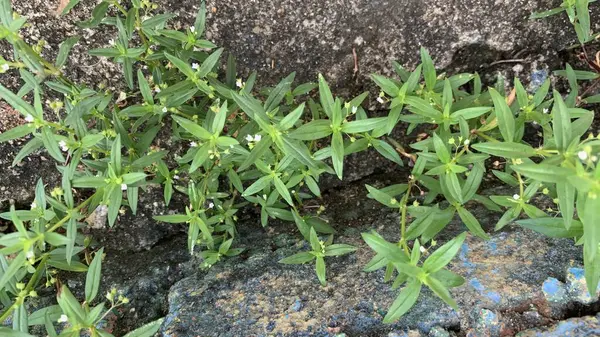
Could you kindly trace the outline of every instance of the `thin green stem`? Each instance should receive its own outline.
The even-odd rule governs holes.
[[[406,221],[407,205],[411,190],[414,184],[414,180],[410,179],[408,183],[407,191],[406,192],[401,200],[400,204],[401,216],[401,234],[400,243],[406,254],[410,256],[410,250],[407,243],[405,236],[406,230]]]

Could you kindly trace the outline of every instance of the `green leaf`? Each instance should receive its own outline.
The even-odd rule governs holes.
[[[462,189],[463,193],[462,198],[463,203],[467,202],[473,198],[479,188],[485,172],[485,168],[480,164],[475,164],[471,170],[468,176]]]
[[[103,57],[116,57],[121,56],[121,52],[116,48],[98,48],[94,49],[89,49],[88,54],[92,56]]]
[[[273,179],[273,177],[269,175],[262,177],[256,181],[246,189],[242,195],[243,196],[249,196],[257,193],[261,191],[266,187],[270,185],[270,184]]]
[[[580,26],[581,32],[577,34],[581,44],[587,43],[590,38],[590,18],[588,6],[590,0],[576,0],[575,4],[576,8],[578,22]]]
[[[416,302],[420,294],[421,289],[422,285],[420,281],[416,279],[411,279],[407,284],[407,285],[400,293],[389,308],[387,313],[382,322],[387,324],[392,323],[396,321],[403,315],[411,309]]]
[[[457,174],[454,172],[448,172],[443,176],[445,177],[444,182],[446,185],[451,196],[457,201],[461,203],[462,203],[462,196],[463,194]]]
[[[519,185],[519,183],[517,179],[511,174],[501,171],[496,170],[492,170],[492,173],[499,179],[503,182],[510,186],[511,186],[515,187]]]
[[[575,238],[581,237],[584,233],[583,225],[580,221],[572,220],[570,228],[566,228],[564,218],[546,217],[548,218],[541,218],[518,220],[515,222],[523,227],[527,228],[553,238]]]
[[[404,164],[398,153],[391,145],[384,141],[379,139],[373,139],[372,144],[376,151],[386,158],[396,163],[401,166],[404,166]]]
[[[280,104],[282,100],[285,96],[291,89],[291,85],[295,77],[295,73],[293,72],[285,78],[279,82],[275,88],[271,91],[265,102],[264,107],[266,111],[271,111],[275,109]]]
[[[566,168],[553,165],[545,164],[521,164],[517,165],[510,165],[511,169],[532,179],[544,182],[556,183],[561,182],[565,182],[569,176],[576,174],[574,170]]]
[[[172,115],[171,117],[182,127],[188,132],[199,139],[205,140],[209,140],[212,138],[212,134],[208,131],[194,122],[179,116]]]
[[[290,194],[287,188],[283,182],[279,177],[274,177],[273,180],[275,187],[278,192],[290,206],[294,207],[294,203]]]
[[[85,290],[85,294],[86,302],[91,303],[95,298],[98,292],[101,276],[101,266],[102,262],[103,248],[102,248],[96,252],[95,256],[90,265],[88,269],[86,277]]]
[[[435,133],[433,135],[433,142],[436,153],[441,162],[446,164],[450,162],[451,158],[450,154],[446,146],[441,138]]]
[[[305,144],[301,142],[297,142],[292,140],[287,137],[283,137],[283,141],[284,151],[286,154],[290,155],[303,164],[313,169],[317,169],[317,166],[308,148]]]
[[[28,124],[24,124],[26,125],[21,125],[4,132],[0,133],[0,143],[3,142],[20,138],[25,136],[35,131],[35,127],[32,126]]]
[[[444,284],[432,276],[428,275],[425,280],[425,284],[439,297],[447,304],[455,310],[459,310],[457,304],[450,294],[448,290],[444,285]]]
[[[3,99],[14,108],[26,117],[28,115],[35,116],[37,115],[33,107],[27,103],[19,97],[2,85],[0,83],[0,97]]]
[[[299,140],[314,140],[323,138],[327,137],[332,134],[331,122],[328,120],[314,120],[302,125],[298,128],[290,132],[289,135],[291,138]]]
[[[330,89],[326,81],[320,73],[318,76],[319,84],[319,95],[322,108],[326,115],[331,119],[333,115],[334,99]]]
[[[79,302],[75,298],[65,284],[63,285],[57,295],[57,300],[59,305],[63,311],[68,317],[71,324],[83,324],[85,321],[85,313]]]
[[[397,96],[400,89],[393,81],[383,76],[375,74],[371,74],[371,78],[381,89],[383,91],[388,95],[392,97],[396,97]]]
[[[565,104],[560,94],[554,89],[554,102],[555,106],[553,110],[553,131],[557,147],[563,153],[569,146],[572,140],[571,119],[569,113]]]
[[[537,153],[535,149],[528,145],[520,143],[502,142],[487,142],[485,143],[480,143],[474,144],[470,146],[478,151],[490,154],[496,156],[508,158],[525,158],[537,155]]]
[[[561,212],[562,216],[564,220],[564,225],[567,230],[570,228],[573,222],[573,218],[575,209],[574,207],[575,199],[575,195],[576,191],[574,186],[567,182],[560,182],[556,184],[556,189],[559,201],[559,208]]]
[[[305,103],[302,103],[301,105],[296,108],[282,119],[279,124],[280,130],[287,130],[294,126],[294,124],[298,121],[301,116],[303,112],[305,107]]]
[[[29,326],[39,325],[43,325],[45,322],[45,317],[48,315],[54,322],[58,319],[62,313],[62,309],[57,305],[50,305],[52,306],[45,307],[34,312],[29,316],[28,322]]]
[[[464,284],[465,282],[464,278],[457,274],[449,270],[445,269],[441,269],[434,273],[432,273],[432,276],[441,282],[445,287],[449,288],[458,287]]]
[[[387,119],[386,117],[379,117],[377,118],[371,118],[367,119],[348,122],[343,123],[341,127],[343,132],[350,134],[367,132],[377,128],[385,126]]]
[[[361,233],[364,240],[376,253],[380,254],[388,260],[393,263],[410,263],[409,258],[400,247],[385,240],[377,234],[365,233]]]
[[[259,159],[270,147],[273,143],[270,137],[266,138],[263,138],[252,150],[241,165],[239,166],[238,171],[242,171],[255,163],[257,159]]]
[[[468,210],[463,207],[457,207],[457,211],[461,219],[470,231],[470,232],[479,237],[483,239],[488,240],[489,236],[485,233],[478,220]]]
[[[562,12],[566,9],[562,7],[558,7],[547,11],[539,12],[533,12],[530,16],[529,18],[532,19],[538,19],[543,18],[557,14]]]
[[[391,195],[387,193],[382,189],[382,190],[377,189],[374,187],[367,184],[365,186],[369,192],[368,197],[374,199],[390,208],[399,208],[400,206],[399,202]]]
[[[494,89],[490,87],[489,92],[494,104],[494,109],[498,123],[498,126],[503,137],[506,142],[513,142],[515,137],[515,123],[514,116],[512,112],[508,106],[504,98]]]
[[[187,222],[191,219],[188,215],[182,214],[173,214],[171,215],[163,215],[153,216],[153,219],[164,222],[171,223],[183,223]]]
[[[301,252],[285,258],[279,260],[279,263],[286,264],[303,264],[311,261],[315,259],[315,255],[314,255],[309,252]]]
[[[18,331],[8,328],[4,327],[0,327],[0,334],[1,336],[10,337],[36,337],[28,333],[20,331]]]
[[[597,295],[597,289],[600,278],[600,252],[596,252],[596,256],[590,256],[586,254],[588,254],[584,249],[584,268],[586,284],[587,286],[589,295],[594,299]]]
[[[344,152],[344,147],[342,135],[340,132],[334,132],[332,138],[332,161],[334,169],[339,179],[342,180],[343,174]]]
[[[26,258],[25,253],[26,252],[22,251],[11,261],[8,267],[0,279],[0,290],[4,290],[6,285],[16,274],[24,265]]]
[[[99,25],[100,23],[104,18],[109,7],[110,3],[106,1],[102,1],[94,8],[91,15],[91,19],[87,21],[79,22],[78,25],[79,26],[83,28],[93,28]]]
[[[150,337],[154,336],[161,326],[164,320],[164,317],[159,319],[151,322],[144,325],[143,326],[132,331],[123,336],[124,337]]]
[[[325,262],[323,257],[317,255],[316,259],[316,263],[315,268],[317,275],[318,279],[322,286],[326,286],[326,267]]]
[[[73,47],[79,40],[81,38],[78,36],[74,36],[68,38],[62,42],[59,46],[59,51],[56,60],[55,64],[57,68],[61,68],[66,63],[68,55],[70,51]],[[79,1],[77,0],[72,0],[71,3],[75,2],[75,3]],[[68,6],[64,9],[67,10]],[[65,13],[64,10],[63,13]]]
[[[166,52],[164,52],[165,57],[180,71],[184,74],[187,78],[192,79],[196,78],[196,73],[188,63]]]
[[[591,257],[595,257],[598,252],[598,245],[600,242],[600,226],[598,226],[600,219],[600,198],[593,192],[589,192],[587,196],[582,216],[583,227],[584,231],[584,253]]]
[[[426,259],[422,267],[426,273],[434,273],[440,270],[446,266],[454,257],[460,249],[466,237],[467,232],[464,232],[459,235],[439,248]],[[460,215],[460,209],[459,212]]]
[[[82,188],[100,188],[106,186],[105,178],[103,177],[97,177],[93,176],[95,177],[81,177],[73,179],[72,185],[73,187]]]
[[[353,246],[345,244],[331,244],[333,245],[326,246],[325,249],[325,256],[338,256],[347,254],[353,252],[357,250],[357,248]]]
[[[466,120],[472,119],[480,116],[490,111],[492,107],[470,107],[472,108],[467,108],[456,111],[451,114],[451,116],[453,119],[458,121],[460,117],[462,117]]]
[[[428,118],[435,121],[438,121],[442,119],[442,113],[429,104],[428,102],[416,96],[409,96],[405,98],[405,103],[409,105],[409,110],[414,113]]]
[[[224,49],[223,48],[219,48],[205,59],[198,71],[198,74],[200,78],[204,78],[205,77],[210,73],[217,63]]]
[[[433,91],[437,81],[437,77],[435,68],[432,60],[429,54],[425,48],[421,47],[420,51],[423,68],[423,72],[426,86],[430,91]]]

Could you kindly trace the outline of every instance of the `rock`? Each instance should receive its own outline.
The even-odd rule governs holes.
[[[55,167],[56,163],[55,160],[45,153],[36,153],[29,156],[20,163],[14,166],[11,166],[15,156],[25,143],[18,140],[14,140],[12,145],[5,143],[0,144],[0,211],[4,211],[8,210],[9,206],[14,203],[19,210],[19,207],[28,209],[35,196],[35,186],[39,178],[42,178],[45,185],[51,189],[60,185],[60,176]]]
[[[491,233],[492,238],[487,242],[469,235],[458,256],[452,263],[450,269],[465,277],[467,283],[452,290],[452,294],[459,304],[459,312],[452,310],[426,289],[414,307],[396,323],[389,325],[381,324],[387,309],[398,293],[383,282],[383,270],[370,274],[362,272],[363,267],[373,254],[357,235],[373,228],[389,239],[396,240],[397,216],[384,211],[374,211],[371,203],[365,202],[355,206],[356,200],[365,200],[359,191],[349,187],[327,198],[331,203],[327,211],[336,214],[336,209],[353,209],[354,215],[349,218],[337,217],[334,226],[340,231],[335,242],[352,244],[359,247],[357,254],[327,259],[328,286],[320,287],[312,265],[283,265],[276,263],[279,259],[308,248],[306,243],[281,239],[291,235],[286,227],[274,225],[269,233],[263,233],[257,228],[241,236],[241,245],[249,250],[244,256],[228,259],[205,272],[200,272],[175,284],[169,293],[169,312],[161,330],[163,336],[237,336],[244,335],[267,336],[332,336],[336,333],[344,333],[350,336],[386,336],[391,333],[413,330],[425,335],[459,330],[471,336],[501,336],[512,335],[527,328],[561,318],[576,301],[574,297],[565,296],[560,302],[552,302],[543,295],[550,287],[546,283],[549,278],[566,279],[568,267],[580,266],[580,249],[567,240],[552,240],[528,230],[513,225],[505,232]],[[466,229],[460,221],[453,221],[438,240],[442,242]],[[497,216],[477,207],[472,211],[478,219],[486,219],[487,228],[492,227]]]
[[[128,207],[125,214],[119,217],[112,229],[108,227],[97,229],[91,229],[92,236],[97,240],[99,245],[111,247],[116,250],[136,252],[137,251],[150,249],[157,243],[174,235],[182,233],[186,231],[186,224],[171,224],[157,221],[152,218],[155,215],[160,215],[173,213],[184,212],[185,207],[184,198],[180,193],[175,192],[169,206],[165,205],[162,188],[150,186],[147,191],[140,190],[139,196],[137,213],[134,215]]]
[[[390,62],[396,60],[405,65],[414,65],[418,59],[418,51],[421,46],[427,48],[437,61],[438,67],[444,69],[464,69],[477,70],[502,59],[523,59],[531,55],[552,55],[573,42],[574,35],[563,15],[546,20],[528,20],[532,12],[553,8],[557,4],[544,0],[522,0],[516,1],[470,0],[457,3],[440,0],[424,2],[371,0],[329,1],[310,0],[299,2],[291,0],[246,2],[238,0],[208,0],[207,4],[209,15],[207,21],[208,38],[231,51],[244,69],[258,70],[263,80],[270,84],[295,70],[300,81],[316,81],[316,74],[320,72],[346,90],[361,86],[368,75],[374,72],[390,74],[392,69]],[[182,14],[181,21],[191,25],[192,18],[183,16],[192,11],[189,2],[169,6]],[[355,75],[353,49],[356,53],[359,72]],[[523,66],[523,62],[512,61],[510,67]]]
[[[518,337],[571,337],[596,336],[600,335],[600,315],[595,316],[588,316],[577,318],[573,318],[558,322],[548,327],[532,329],[524,331],[516,335]]]

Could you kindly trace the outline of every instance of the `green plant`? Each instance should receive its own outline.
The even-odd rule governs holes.
[[[15,337],[28,333],[28,325],[45,324],[49,335],[54,336],[54,320],[64,314],[69,324],[60,336],[75,336],[85,329],[93,336],[111,336],[97,325],[102,320],[103,302],[91,307],[99,286],[102,251],[81,233],[82,219],[96,209],[107,208],[109,226],[113,226],[127,206],[135,215],[139,194],[152,185],[162,185],[166,205],[176,192],[187,196],[189,203],[180,213],[154,216],[157,221],[188,225],[188,251],[201,257],[206,269],[224,258],[241,254],[242,248],[235,248],[237,211],[244,206],[259,208],[262,226],[272,219],[293,222],[312,249],[280,260],[283,264],[315,262],[318,281],[325,285],[325,257],[352,253],[354,246],[333,243],[334,228],[319,216],[324,209],[308,207],[305,200],[320,196],[319,179],[324,173],[343,178],[345,156],[372,147],[385,158],[403,166],[402,153],[414,164],[407,182],[379,189],[367,185],[368,196],[400,213],[400,237],[394,244],[375,233],[363,233],[364,241],[377,253],[365,270],[385,269],[386,282],[394,277],[393,288],[406,284],[383,321],[392,323],[414,305],[424,284],[453,308],[457,307],[448,290],[465,281],[446,268],[466,238],[465,232],[436,249],[435,238],[457,214],[471,234],[486,240],[488,236],[468,207],[471,200],[497,211],[506,208],[497,229],[524,215],[532,219],[517,221],[522,225],[554,237],[572,237],[583,246],[587,281],[593,292],[598,282],[600,233],[594,228],[600,181],[596,166],[599,141],[592,138],[581,140],[593,121],[593,112],[578,107],[578,80],[590,74],[565,68],[571,91],[565,99],[556,91],[549,98],[550,80],[530,94],[516,78],[512,93],[505,98],[503,81],[496,88],[484,89],[478,74],[438,75],[428,51],[421,49],[421,64],[412,72],[394,63],[399,80],[373,74],[373,80],[383,90],[376,101],[389,106],[388,116],[370,118],[361,105],[367,97],[367,92],[347,101],[333,95],[323,75],[316,82],[293,86],[294,73],[272,88],[255,90],[255,72],[243,82],[236,74],[234,57],[228,56],[225,74],[220,73],[223,50],[201,37],[205,27],[205,8],[202,4],[194,25],[183,32],[166,28],[173,14],[153,14],[156,4],[135,0],[127,4],[104,0],[94,10],[92,19],[79,24],[83,27],[114,26],[119,36],[106,47],[90,50],[91,55],[109,58],[121,65],[127,90],[116,93],[71,82],[61,70],[77,37],[65,40],[54,63],[42,58],[37,47],[28,46],[18,33],[26,20],[12,13],[9,0],[0,0],[0,36],[15,48],[13,61],[0,60],[2,71],[19,71],[24,83],[17,94],[0,85],[0,96],[24,116],[25,123],[0,135],[0,141],[8,141],[30,135],[30,139],[17,155],[14,164],[39,149],[44,149],[55,159],[63,180],[48,195],[41,179],[36,188],[36,198],[30,210],[14,210],[0,215],[14,224],[16,231],[0,236],[0,300],[3,306],[0,322],[12,315]],[[87,271],[86,299],[81,305],[63,285],[57,295],[58,305],[28,315],[24,303],[47,278],[46,287],[56,283],[55,270]],[[491,157],[506,161],[504,169],[491,171],[499,180],[515,188],[515,195],[484,196],[477,193]],[[409,146],[416,153],[409,153],[389,135],[400,122],[408,124],[407,134],[421,128],[430,136]],[[543,211],[528,203],[540,193],[557,199],[558,209]],[[171,129],[171,139],[185,150],[158,148],[157,136],[162,129]],[[543,132],[536,149],[523,140],[528,125],[535,125]],[[577,8],[578,35],[589,41],[591,34],[583,12]],[[132,332],[132,336],[149,336],[159,328],[160,321]],[[106,295],[112,307],[127,302],[113,291]],[[44,106],[44,99],[58,95],[63,97]],[[110,7],[115,8],[116,16],[106,16]],[[318,101],[309,95],[318,87]],[[318,233],[329,236],[321,242]]]

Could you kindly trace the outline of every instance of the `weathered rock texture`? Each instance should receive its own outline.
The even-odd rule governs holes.
[[[595,310],[594,300],[585,294],[579,250],[570,240],[553,240],[515,225],[502,232],[492,234],[492,239],[486,242],[469,235],[450,269],[465,277],[465,284],[451,292],[461,307],[459,311],[452,310],[428,290],[424,290],[415,307],[394,325],[383,325],[382,319],[398,292],[383,282],[383,270],[368,275],[361,270],[373,254],[360,238],[359,233],[375,229],[391,241],[398,238],[398,217],[367,197],[358,184],[326,196],[331,223],[340,231],[336,242],[350,243],[360,248],[354,255],[327,259],[328,286],[322,288],[315,277],[313,265],[288,266],[277,263],[279,259],[308,248],[288,227],[275,225],[267,234],[254,231],[245,234],[241,244],[249,250],[244,256],[227,260],[208,271],[183,279],[172,287],[169,297],[169,312],[161,330],[164,337],[205,336],[335,336],[341,332],[349,336],[386,336],[411,330],[424,336],[439,331],[461,336],[510,336],[532,327],[543,326],[564,318],[573,312],[589,312]],[[483,222],[487,230],[491,230],[499,216],[472,204],[474,215]],[[461,221],[454,221],[438,239],[442,243],[465,229]]]

